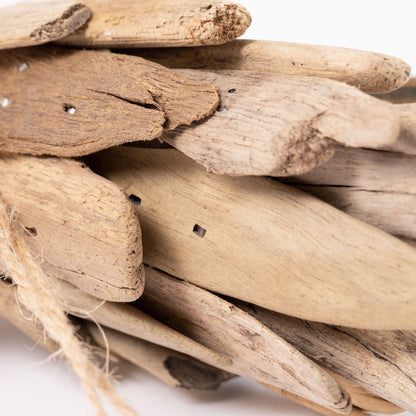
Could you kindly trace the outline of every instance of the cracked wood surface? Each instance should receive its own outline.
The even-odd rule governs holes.
[[[399,112],[393,105],[371,97],[350,86],[325,79],[258,73],[251,71],[214,71],[180,70],[181,74],[192,79],[216,85],[220,95],[220,106],[212,116],[203,122],[165,133],[161,138],[202,165],[209,171],[219,174],[287,176],[306,172],[321,164],[333,156],[336,141],[347,146],[376,148],[394,142],[399,134],[400,122]]]
[[[208,365],[189,356],[178,352],[122,333],[108,328],[103,328],[111,353],[145,370],[166,384],[175,387],[196,390],[215,390],[224,382],[234,377],[234,375]],[[94,324],[87,324],[87,328],[96,343],[104,349],[106,346],[102,334]]]
[[[212,85],[192,81],[161,66],[140,58],[101,51],[75,50],[56,47],[44,46],[37,48],[19,49],[0,53],[0,89],[2,96],[0,110],[0,151],[63,156],[80,156],[109,147],[132,141],[151,140],[162,134],[163,128],[172,129],[183,124],[189,124],[212,113],[218,105],[218,94]],[[23,62],[26,66],[22,72],[18,68]]]
[[[2,198],[8,205],[16,210],[19,226],[18,231],[46,274],[68,281],[85,291],[103,299],[118,301],[132,301],[139,297],[143,289],[144,272],[142,262],[141,232],[138,219],[127,198],[116,185],[95,174],[83,164],[74,160],[46,157],[40,158],[29,156],[3,154],[0,158],[0,191]]]
[[[309,321],[305,321],[266,310],[256,306],[235,300],[231,302],[241,308],[264,324],[277,334],[313,360],[334,372],[339,374],[396,405],[413,413],[416,411],[416,333],[412,331],[373,331],[331,326]]]
[[[93,16],[88,24],[73,34],[59,41],[60,44],[88,47],[169,47],[211,45],[222,44],[233,40],[244,33],[251,23],[251,17],[247,10],[240,5],[227,1],[218,1],[202,2],[198,0],[159,0],[155,2],[151,0],[121,0],[116,2],[109,0],[87,0],[85,4],[93,10]]]
[[[218,176],[208,173],[194,162],[174,149],[144,149],[129,147],[120,147],[89,156],[88,161],[94,170],[118,184],[128,194],[140,198],[141,202],[136,208],[142,225],[145,263],[210,290],[254,303],[273,310],[306,319],[340,325],[378,329],[415,329],[416,324],[413,318],[416,312],[415,249],[373,227],[358,221],[314,197],[267,178]]]
[[[210,46],[202,48],[168,48],[131,51],[134,53],[172,68],[224,69],[239,70],[249,70],[261,72],[274,72],[289,75],[298,75],[328,78],[355,86],[366,92],[378,94],[385,93],[395,90],[406,84],[410,76],[410,66],[399,58],[376,53],[344,48],[273,41],[245,40],[237,40],[220,46]]]
[[[230,359],[219,354],[191,339],[166,326],[128,304],[109,302],[104,302],[80,290],[68,283],[63,281],[54,283],[53,288],[54,292],[63,300],[66,312],[78,317],[90,320],[99,324],[137,338],[139,338],[189,355],[205,362],[216,366],[230,363]]]
[[[350,149],[338,147],[333,158],[319,167],[305,174],[289,178],[280,178],[284,182],[289,183],[317,197],[352,216],[392,234],[402,238],[416,240],[416,212],[414,208],[416,201],[416,157],[392,152],[384,152],[361,149]]]
[[[0,8],[0,20],[2,23],[0,27],[0,49],[7,49],[38,45],[64,37],[70,34],[85,24],[91,16],[91,11],[83,4],[68,0],[59,0],[61,1],[31,2],[27,2],[15,4],[5,7]]]
[[[294,348],[272,332],[258,321],[226,301],[202,289],[169,276],[152,268],[146,268],[146,285],[144,294],[136,305],[180,332],[216,351],[232,358],[232,364],[222,369],[238,375],[245,376],[286,389],[318,403],[339,413],[348,413],[351,408],[349,395],[335,379],[301,354]]]

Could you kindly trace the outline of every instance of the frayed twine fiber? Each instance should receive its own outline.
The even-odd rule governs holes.
[[[6,206],[0,198],[0,258],[8,275],[17,286],[17,293],[19,300],[34,316],[43,326],[50,337],[58,343],[67,359],[78,376],[92,403],[98,416],[102,416],[106,414],[100,401],[100,394],[108,400],[122,416],[138,416],[135,412],[127,405],[115,391],[109,376],[90,360],[88,350],[76,336],[73,328],[62,307],[60,302],[48,285],[48,279],[33,258],[22,239],[13,230],[13,218]]]

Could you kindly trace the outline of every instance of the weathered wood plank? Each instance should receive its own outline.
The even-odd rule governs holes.
[[[159,65],[136,57],[114,54],[109,52],[67,49],[56,47],[44,46],[39,48],[18,49],[0,53],[0,151],[67,156],[80,156],[105,148],[136,140],[151,140],[160,135],[163,128],[171,129],[183,124],[189,124],[212,113],[218,105],[218,94],[213,86],[189,80]],[[26,64],[25,70],[19,70],[22,64]]]
[[[6,49],[38,45],[64,37],[72,33],[86,23],[91,16],[91,12],[89,8],[80,3],[69,0],[62,0],[58,1],[30,2],[20,3],[0,8],[0,20],[2,23],[0,27],[0,49]]]
[[[227,1],[218,1],[202,2],[198,0],[159,0],[155,2],[151,0],[123,0],[115,2],[108,0],[87,0],[85,4],[93,10],[93,16],[89,23],[75,33],[63,39],[59,43],[69,45],[96,47],[167,47],[190,46],[221,44],[228,42],[242,35],[250,25],[251,21],[250,15],[246,9],[240,5]]]
[[[142,299],[137,302],[138,307],[142,308],[189,337],[218,352],[232,358],[232,364],[222,368],[234,374],[251,377],[256,380],[278,386],[322,405],[339,413],[348,413],[351,409],[350,398],[344,389],[327,373],[311,361],[307,359],[294,348],[270,331],[258,321],[226,301],[202,289],[183,281],[174,278],[154,269],[146,268],[146,287]]]
[[[235,376],[226,372],[210,366],[191,357],[173,350],[136,338],[108,328],[103,328],[108,345],[111,352],[141,368],[142,368],[170,386],[196,390],[214,390],[218,388],[222,382],[226,381]],[[94,324],[87,324],[88,330],[96,343],[104,349],[106,346],[102,334]]]
[[[306,355],[323,366],[364,387],[370,391],[406,410],[414,413],[416,409],[416,365],[416,333],[412,331],[372,331],[330,326],[314,322],[304,321],[269,311],[253,305],[245,305],[237,300],[232,302],[250,314],[297,348]]]
[[[143,289],[144,270],[142,263],[142,249],[140,225],[134,210],[126,197],[117,186],[92,172],[85,164],[72,160],[54,158],[13,155],[1,155],[0,160],[0,192],[3,200],[11,207],[16,209],[18,221],[23,225],[20,229],[25,242],[35,257],[39,259],[44,272],[57,278],[67,280],[81,289],[102,299],[118,301],[131,301],[139,297]]]
[[[298,75],[328,78],[355,86],[369,93],[386,93],[397,89],[406,84],[410,76],[410,66],[400,59],[387,55],[344,48],[271,41],[245,40],[236,40],[225,45],[196,48],[155,49],[132,51],[133,53],[155,61],[172,68],[224,69],[241,70],[249,70],[261,72],[273,72],[290,75]]]
[[[243,178],[218,176],[205,172],[203,168],[173,149],[158,150],[121,147],[90,156],[88,160],[93,169],[116,183],[137,202],[136,207],[142,225],[145,263],[215,292],[225,294],[294,316],[333,324],[380,329],[411,329],[416,327],[413,317],[416,312],[414,271],[416,267],[416,254],[413,248],[375,228],[354,219],[313,197],[267,178],[247,177]]]
[[[218,88],[221,103],[216,113],[204,122],[165,133],[163,139],[214,173],[233,175],[260,175],[285,176],[307,171],[329,159],[333,155],[335,141],[347,146],[375,148],[393,143],[398,137],[400,126],[400,116],[397,108],[367,95],[349,86],[325,79],[261,73],[250,71],[214,71],[180,70],[181,74],[192,79],[213,84]]]

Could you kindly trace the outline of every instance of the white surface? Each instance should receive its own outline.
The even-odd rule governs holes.
[[[269,0],[243,0],[239,2],[246,6],[252,14],[253,22],[245,37],[256,39],[278,40],[349,47],[386,53],[398,56],[416,68],[416,49],[414,45],[414,0],[379,1],[367,0],[334,1],[330,0],[295,0],[280,2]],[[81,416],[93,414],[88,401],[75,376],[60,360],[39,364],[49,356],[40,347],[30,351],[26,346],[33,346],[33,342],[27,339],[5,321],[0,320],[0,415],[11,416],[38,415]],[[226,383],[216,392],[197,393],[168,387],[143,372],[128,365],[122,365],[117,373],[124,377],[118,392],[143,416],[205,415],[250,416],[310,416],[314,413],[275,395],[253,382],[240,378]],[[0,0],[0,6],[16,2],[12,0]]]

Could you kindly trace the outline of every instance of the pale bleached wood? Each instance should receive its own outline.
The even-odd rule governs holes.
[[[353,405],[358,408],[369,412],[393,415],[404,412],[404,410],[372,393],[366,389],[332,371],[327,370],[330,374],[344,386],[350,395]]]
[[[162,381],[170,386],[196,390],[214,390],[218,388],[221,383],[235,376],[231,374],[208,365],[184,354],[178,352],[107,328],[103,328],[105,333],[106,343],[101,332],[94,324],[87,324],[88,330],[96,343],[104,349],[108,345],[110,352],[120,357],[147,371]]]
[[[129,147],[113,149],[91,156],[88,160],[93,169],[116,183],[129,195],[134,195],[142,200],[136,208],[142,225],[145,263],[210,290],[258,304],[270,309],[307,319],[341,325],[379,329],[411,329],[416,327],[416,323],[413,318],[416,312],[414,271],[416,267],[416,254],[413,248],[377,229],[354,219],[313,197],[267,178],[247,177],[241,178],[212,175],[176,150],[141,149]]]
[[[84,25],[91,16],[91,12],[89,8],[80,3],[69,0],[62,0],[58,1],[34,2],[27,2],[15,4],[6,7],[0,8],[0,20],[2,23],[0,27],[0,50],[21,47],[38,45],[64,37],[70,34]]]
[[[376,53],[344,48],[271,41],[245,40],[236,40],[225,45],[200,48],[157,49],[134,51],[134,53],[173,68],[225,69],[242,70],[251,70],[261,72],[273,72],[291,75],[301,75],[328,78],[347,83],[357,87],[369,93],[386,93],[399,88],[409,80],[410,66],[399,58]]]
[[[73,160],[2,154],[0,158],[0,191],[2,198],[8,205],[16,210],[18,221],[23,225],[18,228],[32,253],[39,261],[44,272],[57,278],[69,281],[83,290],[103,299],[118,301],[132,301],[139,297],[143,289],[144,270],[142,263],[142,254],[141,233],[138,219],[127,198],[116,185],[93,173],[85,164]]]
[[[389,233],[409,239],[416,239],[416,212],[414,208],[416,201],[416,183],[414,179],[416,175],[416,157],[392,152],[380,152],[362,149],[350,149],[339,147],[334,157],[323,165],[305,174],[291,178],[282,178],[286,183],[300,184],[299,188],[319,198],[352,216],[380,228]]]
[[[347,413],[351,408],[349,395],[331,376],[301,354],[297,350],[277,336],[258,321],[226,301],[211,293],[188,283],[174,278],[154,269],[146,268],[146,287],[142,299],[137,303],[138,307],[151,312],[155,316],[189,337],[218,352],[232,358],[232,364],[221,368],[234,374],[251,377],[256,380],[278,386],[322,405],[339,413]]]
[[[390,145],[385,147],[386,151],[387,150],[398,152],[411,155],[416,155],[416,102],[410,103],[397,104],[397,108],[400,110],[401,120],[401,129],[399,137],[397,141]]]
[[[181,74],[192,79],[213,84],[219,89],[221,105],[215,114],[204,122],[168,132],[161,138],[214,173],[233,175],[259,175],[286,176],[307,171],[329,159],[333,155],[335,142],[349,146],[375,148],[393,143],[398,137],[400,125],[400,116],[397,108],[367,95],[352,87],[331,80],[306,77],[297,77],[248,71],[214,71],[180,70]]]
[[[218,95],[214,86],[189,80],[157,64],[135,57],[111,53],[107,51],[94,51],[67,49],[56,47],[45,46],[37,48],[18,49],[0,53],[0,151],[63,156],[78,156],[134,140],[151,140],[160,135],[163,128],[171,129],[183,124],[189,124],[212,113],[218,105]],[[19,71],[19,65],[26,63],[26,70]]]
[[[48,350],[52,352],[56,351],[59,347],[52,339],[47,336],[42,325],[37,322],[32,318],[32,314],[22,305],[18,305],[15,289],[11,284],[7,283],[0,278],[0,316],[8,320],[13,325],[30,338],[38,345],[40,345]]]
[[[303,398],[297,395],[275,386],[269,385],[265,383],[260,383],[265,387],[270,390],[295,402],[313,411],[324,416],[334,416],[339,414],[335,412],[325,408],[309,400]],[[368,414],[355,407],[353,407],[349,413],[346,413],[350,416],[365,416]]]
[[[398,406],[413,413],[416,411],[416,331],[372,331],[330,326],[314,322],[300,320],[237,301],[232,302],[250,314],[297,348],[307,356],[323,366],[337,373]]]
[[[156,2],[152,0],[120,0],[116,2],[109,0],[87,0],[85,4],[93,10],[93,16],[89,23],[75,33],[58,42],[67,45],[102,47],[167,47],[190,46],[221,44],[228,42],[242,35],[251,23],[251,17],[247,10],[240,5],[227,1],[220,1],[216,0],[208,2],[197,0],[160,0]]]
[[[212,365],[229,365],[231,361],[228,357],[223,356],[209,349],[189,338],[166,326],[130,305],[126,304],[109,302],[104,302],[88,294],[65,282],[53,282],[53,290],[61,299],[67,313],[96,322],[107,327],[118,331],[186,354],[201,360]]]

